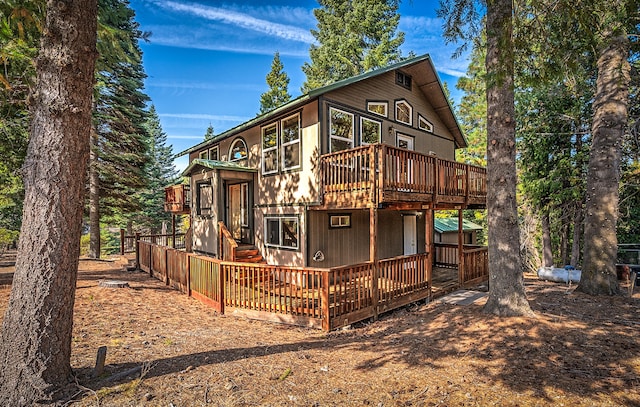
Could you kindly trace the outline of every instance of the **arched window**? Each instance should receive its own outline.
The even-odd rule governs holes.
[[[239,138],[232,143],[229,152],[229,161],[237,161],[242,160],[247,158],[247,152],[248,152],[246,144],[243,139]]]

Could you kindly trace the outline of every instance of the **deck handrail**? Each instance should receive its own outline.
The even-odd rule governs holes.
[[[230,231],[228,229],[223,221],[219,221],[220,238],[219,240],[220,242],[219,255],[222,260],[229,261],[236,261],[236,253],[238,245]]]
[[[480,200],[486,198],[486,168],[444,159],[438,157],[396,147],[381,143],[377,143],[323,155],[321,158],[322,188],[324,194],[343,193],[369,193],[370,200],[374,203],[381,203],[385,193],[405,193],[425,197],[431,196],[434,201],[439,197],[451,197],[458,202],[471,200],[476,203]]]

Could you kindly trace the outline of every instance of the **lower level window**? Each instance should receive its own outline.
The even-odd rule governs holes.
[[[299,222],[297,217],[265,217],[265,245],[271,247],[278,247],[292,249],[299,249]]]

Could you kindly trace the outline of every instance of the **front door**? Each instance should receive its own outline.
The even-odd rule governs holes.
[[[417,253],[417,215],[403,215],[403,232],[404,248],[403,255],[412,255]]]
[[[250,224],[249,201],[249,183],[241,183],[239,184],[232,184],[228,186],[228,201],[227,224],[230,231],[235,240],[245,243],[250,243],[249,222]]]

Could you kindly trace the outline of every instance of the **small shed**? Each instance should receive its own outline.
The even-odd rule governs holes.
[[[458,218],[451,217],[449,218],[434,218],[434,243],[443,243],[458,244]],[[482,230],[483,227],[463,218],[463,244],[477,244],[477,231]]]

